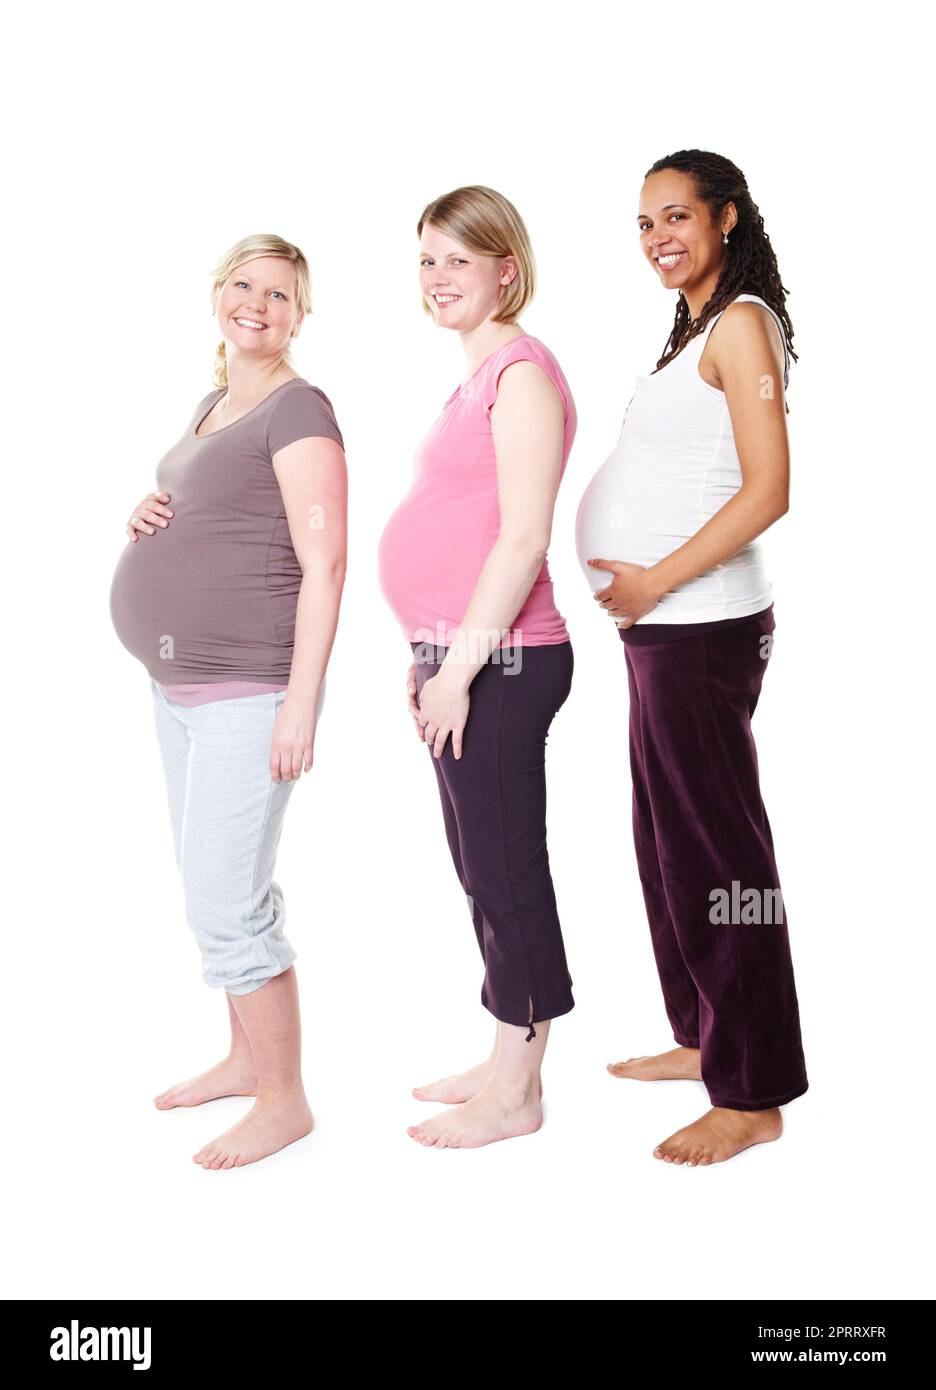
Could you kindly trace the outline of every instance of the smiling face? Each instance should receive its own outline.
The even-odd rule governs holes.
[[[283,257],[261,256],[244,262],[229,275],[215,303],[215,314],[229,349],[257,354],[265,358],[283,356],[301,326],[302,315],[297,302],[297,287],[295,271],[291,263]]]
[[[430,224],[423,226],[419,250],[419,266],[420,288],[437,324],[464,332],[471,331],[496,311],[504,289],[518,273],[514,256],[494,257],[472,252],[446,233]]]
[[[720,221],[713,226],[708,206],[698,199],[692,175],[669,169],[647,176],[641,192],[638,220],[641,248],[665,288],[682,290],[688,299],[698,292],[703,302],[708,298],[717,282],[728,248],[723,245],[723,235],[736,225],[737,213],[733,203],[728,203],[721,213]]]

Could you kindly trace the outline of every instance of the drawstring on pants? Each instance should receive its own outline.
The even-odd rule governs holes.
[[[529,1032],[524,1040],[527,1042],[536,1037],[535,1029],[533,1026],[533,1022],[531,1019],[529,1022]]]

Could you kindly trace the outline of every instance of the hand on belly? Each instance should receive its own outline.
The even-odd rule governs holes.
[[[586,562],[594,569],[609,572],[609,582],[593,594],[593,598],[615,621],[619,627],[630,627],[654,608],[662,595],[655,585],[650,571],[639,565],[624,561],[600,559],[590,559]]]

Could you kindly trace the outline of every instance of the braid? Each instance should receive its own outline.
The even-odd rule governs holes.
[[[714,224],[729,201],[735,204],[739,218],[725,249],[725,261],[714,291],[697,320],[692,321],[686,297],[680,293],[672,331],[655,370],[662,368],[702,331],[713,316],[721,311],[741,293],[753,293],[762,298],[780,317],[791,358],[798,360],[792,345],[793,327],[785,306],[786,289],[782,284],[775,254],[765,230],[762,216],[752,199],[743,172],[727,158],[707,151],[683,150],[654,162],[646,176],[669,169],[688,174],[693,178],[699,199],[707,205]]]

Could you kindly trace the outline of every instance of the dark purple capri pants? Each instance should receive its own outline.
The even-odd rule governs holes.
[[[630,754],[633,788],[633,826],[637,860],[666,1010],[677,1044],[700,1049],[702,1077],[713,1106],[753,1111],[783,1105],[808,1090],[788,933],[770,827],[760,792],[757,755],[751,725],[771,647],[775,620],[770,609],[749,620],[715,625],[676,640],[627,639],[641,628],[622,630],[630,688]]]
[[[507,649],[501,660],[489,660],[473,679],[461,758],[454,758],[450,736],[439,759],[428,749],[436,773],[450,853],[468,904],[485,968],[480,1002],[500,1021],[529,1028],[527,1042],[537,1035],[531,1024],[569,1013],[574,1004],[547,853],[546,820],[545,744],[552,719],[569,694],[573,669],[571,642]],[[412,642],[416,666],[417,699],[444,659],[446,648]]]

